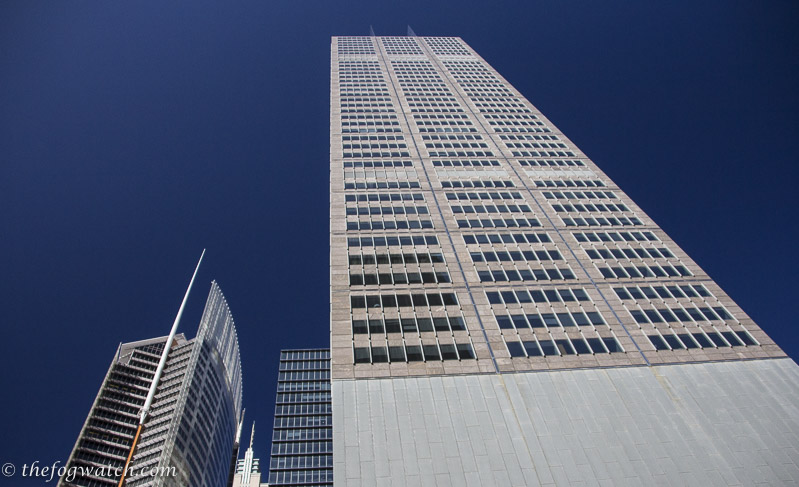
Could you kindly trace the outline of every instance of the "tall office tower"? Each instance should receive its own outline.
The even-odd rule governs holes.
[[[292,486],[317,487],[333,485],[332,422],[330,387],[330,351],[326,349],[294,349],[281,351],[269,473],[269,486]]]
[[[125,486],[189,485],[194,486],[218,486],[227,484],[234,439],[240,416],[242,395],[241,368],[237,337],[231,313],[218,285],[213,281],[196,339],[187,340],[181,333],[174,338],[151,408],[128,469]],[[67,464],[75,474],[62,477],[59,485],[80,486],[117,486],[134,441],[140,414],[167,339],[163,337],[120,345]]]
[[[459,37],[333,37],[331,73],[331,331],[334,467],[336,485],[514,485],[563,484],[710,485],[799,482],[799,368],[661,229],[574,144]]]

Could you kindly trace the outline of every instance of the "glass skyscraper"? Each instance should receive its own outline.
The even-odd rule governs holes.
[[[333,486],[332,423],[330,384],[330,352],[326,349],[294,349],[281,351],[276,402],[268,486]]]
[[[228,305],[216,282],[212,282],[196,339],[187,340],[181,333],[175,337],[148,416],[132,457],[124,485],[137,486],[189,485],[194,486],[220,486],[228,483],[236,433],[241,413],[242,391],[241,364],[235,327]],[[134,441],[140,415],[167,337],[124,344],[119,348],[68,461],[68,470],[78,474],[62,477],[60,485],[93,487],[117,485]]]
[[[333,37],[331,49],[330,218],[331,354],[334,468],[336,485],[522,485],[588,483],[652,485],[799,483],[799,369],[741,308],[626,194],[519,92],[459,37]]]

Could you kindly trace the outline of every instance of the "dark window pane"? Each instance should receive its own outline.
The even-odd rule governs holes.
[[[354,308],[364,308],[366,304],[365,297],[363,296],[351,296],[351,307]]]
[[[557,316],[562,326],[566,327],[567,326],[576,326],[576,324],[572,318],[569,313],[557,313]]]
[[[441,297],[442,296],[437,293],[430,293],[432,294],[427,294],[427,298],[430,307],[441,306],[443,305],[443,302]]]
[[[365,320],[353,320],[352,323],[353,333],[358,334],[365,334],[369,331],[368,330],[367,324]]]
[[[524,315],[512,315],[511,318],[515,327],[519,329],[529,328],[526,321]]]
[[[465,322],[464,321],[462,317],[450,317],[449,320],[450,326],[452,330],[466,330]]]
[[[377,319],[379,320],[369,320],[369,327],[370,333],[384,333],[384,328],[382,320]]]
[[[737,331],[736,334],[746,346],[754,346],[758,345],[752,337],[745,331]]]
[[[471,344],[465,343],[456,344],[457,349],[461,360],[468,359],[474,359],[475,357]]]
[[[678,334],[679,338],[688,349],[698,348],[700,346],[696,343],[695,343],[691,336],[692,335],[685,333],[687,334]]]
[[[409,362],[419,361],[423,361],[422,351],[420,346],[406,346],[407,358]]]
[[[454,344],[441,344],[440,346],[442,358],[444,360],[458,360],[458,355]]]
[[[453,293],[442,293],[442,297],[444,305],[450,306],[451,305],[457,306],[458,304],[457,298],[455,294]]]
[[[678,339],[675,335],[669,333],[664,336],[664,338],[669,345],[670,345],[672,349],[681,349],[685,348],[684,346]]]
[[[557,339],[556,342],[558,349],[562,355],[572,355],[576,353],[570,341],[566,339]]]
[[[727,331],[726,332],[722,332],[722,334],[727,341],[734,347],[737,346],[743,346],[744,344],[738,337],[735,333]]]
[[[355,363],[370,363],[369,349],[364,347],[354,348]]]
[[[604,353],[608,353],[606,348],[600,338],[588,338],[587,340],[592,350],[595,354]]]
[[[405,294],[401,294],[396,296],[397,298],[397,302],[399,307],[411,307],[411,299],[409,295]]]
[[[417,322],[418,326],[420,332],[426,332],[433,331],[432,319],[428,318],[417,318]]]
[[[401,323],[403,332],[408,333],[417,333],[417,329],[415,321],[413,318],[402,318]]]
[[[510,341],[506,343],[511,357],[524,357],[526,356],[523,348],[520,342],[516,341]]]
[[[711,340],[717,347],[727,347],[729,346],[722,338],[718,333],[712,332],[708,332],[707,335]]]
[[[500,329],[512,329],[514,328],[512,323],[510,317],[506,315],[499,315],[495,317],[497,318],[496,319]]]
[[[437,331],[446,331],[446,332],[450,331],[447,318],[443,317],[435,317],[437,318],[433,318],[434,325],[434,329]]]
[[[399,333],[401,330],[400,325],[400,321],[397,319],[385,319],[385,327],[386,333]]]
[[[383,306],[386,307],[397,307],[397,301],[395,296],[393,295],[383,295],[382,298]]]
[[[669,347],[660,335],[649,335],[648,337],[657,350],[669,350]]]
[[[538,345],[535,341],[524,341],[523,345],[529,357],[533,357],[538,356],[542,356],[542,353]]]
[[[424,353],[424,357],[426,361],[437,361],[441,360],[438,349],[436,345],[424,345],[423,347]]]
[[[530,324],[531,328],[545,328],[544,322],[538,314],[528,314],[527,319]]]
[[[590,354],[591,350],[585,340],[581,339],[572,339],[572,343],[575,349],[578,354]]]
[[[498,292],[486,292],[486,294],[488,298],[490,304],[502,304],[502,301]]]
[[[427,302],[426,298],[424,294],[412,294],[412,297],[413,305],[422,307],[427,306]]]
[[[559,354],[556,346],[554,342],[550,340],[539,340],[539,344],[545,356],[558,356]]]
[[[389,355],[391,362],[405,362],[405,358],[404,351],[402,346],[390,346],[389,349]]]
[[[367,296],[366,297],[366,302],[367,308],[379,308],[381,304],[380,301],[380,296],[378,295],[369,295]]]
[[[383,363],[388,362],[388,356],[387,351],[385,347],[372,347],[372,357],[373,363]]]
[[[706,348],[712,348],[713,346],[712,342],[703,334],[701,333],[693,333],[692,335],[694,339],[698,342],[701,347]]]

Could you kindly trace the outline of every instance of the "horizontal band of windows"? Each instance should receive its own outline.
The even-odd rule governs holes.
[[[361,114],[357,115],[341,115],[341,121],[350,120],[396,120],[398,115],[390,114],[382,115],[374,114]]]
[[[577,218],[562,218],[562,220],[567,227],[584,226],[632,226],[643,225],[642,221],[636,217],[587,217],[583,218],[579,217]]]
[[[487,149],[489,148],[487,144],[483,142],[430,142],[425,144],[425,148],[430,149]]]
[[[436,175],[440,178],[464,178],[487,177],[507,177],[508,173],[505,169],[485,168],[479,168],[469,167],[471,168],[449,169],[435,169]]]
[[[350,179],[354,178],[358,179],[391,178],[404,179],[415,178],[417,177],[417,173],[415,169],[386,169],[378,170],[351,169],[347,169],[343,171],[345,179]]]
[[[516,187],[512,181],[486,180],[472,180],[460,181],[454,180],[456,181],[441,181],[442,188],[511,188]]]
[[[457,220],[458,228],[495,228],[518,227],[542,227],[541,223],[536,218],[519,218],[489,219],[481,219]]]
[[[523,198],[520,192],[447,192],[446,195],[447,200],[451,201],[462,200],[460,201],[473,200],[496,200],[519,199],[523,199]]]
[[[343,168],[367,168],[398,167],[413,167],[413,162],[408,160],[404,161],[399,161],[393,160],[383,161],[377,160],[379,161],[343,161]]]
[[[574,355],[582,355],[616,353],[625,352],[614,337],[604,337],[602,338],[570,338],[552,340],[546,339],[519,342],[515,341],[507,341],[506,344],[511,357],[528,357]]]
[[[496,315],[496,320],[500,329],[531,329],[540,328],[544,329],[573,327],[580,326],[596,326],[605,325],[606,322],[598,311],[593,311],[585,312],[581,311],[570,311],[557,313],[544,313],[534,312],[526,314],[500,315]]]
[[[342,155],[343,158],[365,158],[388,157],[410,157],[410,153],[406,151],[380,151],[378,152],[343,152]]]
[[[376,206],[360,207],[362,206],[346,208],[346,215],[351,216],[355,216],[359,215],[363,216],[374,215],[429,215],[429,209],[425,206],[415,206],[409,205],[407,206],[388,206],[382,207]]]
[[[617,199],[617,196],[611,191],[572,191],[562,192],[558,191],[552,192],[547,191],[542,193],[546,199]]]
[[[292,456],[284,457],[278,456],[271,458],[270,465],[270,469],[308,468],[333,467],[333,456],[329,454],[324,454],[320,455],[298,456]],[[332,419],[331,417],[330,425],[332,426]],[[293,418],[282,418],[285,419],[295,419]]]
[[[472,127],[473,123],[468,120],[415,120],[414,122],[419,128],[420,133],[426,132],[421,128],[425,126],[432,127]],[[469,132],[475,133],[478,131],[472,128],[468,128]],[[419,115],[414,114],[414,119]],[[450,94],[442,92],[441,94]],[[427,133],[429,133],[428,129]]]
[[[349,283],[351,286],[362,285],[388,285],[415,284],[450,283],[451,279],[448,272],[394,272],[392,273],[369,273],[357,274],[351,273],[349,276]]]
[[[442,136],[436,135],[423,135],[422,140],[426,141],[449,140],[472,140],[470,141],[479,140],[483,140],[483,135],[446,135]],[[441,147],[436,145],[435,147]]]
[[[287,361],[280,361],[279,368],[280,371],[297,370],[317,370],[330,369],[330,359],[322,359],[320,360]]]
[[[622,259],[627,258],[631,259],[638,258],[675,258],[674,254],[666,248],[643,248],[605,249],[584,249],[590,259]]]
[[[558,250],[541,250],[539,251],[500,251],[470,252],[472,262],[493,262],[546,261],[556,261],[564,259]]]
[[[299,404],[295,405],[279,405],[275,407],[275,416],[285,416],[327,414],[332,414],[332,409],[331,404]]]
[[[277,443],[273,443],[271,454],[275,455],[298,454],[325,453],[333,453],[333,446],[332,441],[320,441]],[[288,474],[303,473],[305,472],[279,472]],[[330,472],[330,478],[332,478],[332,469]],[[270,483],[272,483],[272,479],[270,477]]]
[[[536,187],[605,187],[606,185],[602,180],[572,180],[568,179],[566,180],[538,180],[534,181]]]
[[[569,151],[547,151],[541,150],[539,151],[511,151],[512,157],[576,157],[576,153]]]
[[[413,114],[412,118],[416,121],[435,120],[469,120],[468,116],[464,114],[429,114],[419,113],[417,114]],[[441,89],[442,93],[451,94],[446,91],[446,92]],[[410,91],[415,91],[413,90],[407,90]]]
[[[659,264],[661,265],[638,266],[597,267],[604,278],[621,278],[662,277],[689,277],[694,275],[684,266],[680,265],[675,266],[668,264]]]
[[[390,333],[419,334],[425,332],[441,332],[450,333],[456,331],[466,331],[465,321],[461,316],[451,317],[430,317],[406,316],[407,317],[380,319],[358,320],[352,320],[352,330],[353,334],[386,334]]]
[[[512,304],[537,303],[587,302],[591,301],[584,289],[578,288],[570,288],[568,289],[528,290],[488,291],[485,293],[490,304]]]
[[[442,253],[417,253],[395,254],[378,254],[364,253],[363,255],[357,254],[350,255],[348,260],[350,265],[370,265],[397,264],[401,265],[408,264],[445,263],[444,257]],[[408,241],[405,245],[412,245]]]
[[[280,381],[309,381],[330,380],[330,370],[313,370],[311,371],[280,371],[278,379]]]
[[[625,204],[615,204],[611,203],[603,204],[596,203],[598,204],[567,204],[563,205],[557,204],[553,204],[552,207],[556,212],[615,212],[619,211],[626,212],[631,211]]]
[[[396,128],[389,128],[381,127],[379,128],[342,128],[342,133],[392,133],[390,132],[400,133],[402,129]]]
[[[747,346],[758,346],[759,344],[746,331],[726,332],[719,332],[682,333],[678,334],[666,333],[662,335],[658,334],[652,334],[647,336],[652,344],[658,351],[665,350],[673,350],[703,348],[713,348]]]
[[[474,128],[464,127],[440,127],[432,128],[422,127],[418,127],[419,133],[439,133],[458,132],[462,132],[475,133],[478,131]]]
[[[429,157],[493,157],[494,153],[491,151],[429,151]]]
[[[501,133],[535,132],[538,133],[547,132],[551,132],[553,131],[545,127],[494,127],[494,132]],[[501,125],[496,122],[492,122],[491,125]],[[538,125],[543,125],[540,121]],[[514,125],[512,124],[506,124],[509,125]],[[505,125],[504,122],[502,125]]]
[[[712,297],[711,293],[702,285],[682,285],[678,286],[637,286],[620,287],[614,288],[614,291],[621,300],[638,299],[681,298],[706,297]]]
[[[435,228],[431,220],[398,220],[396,221],[388,220],[382,221],[369,221],[347,222],[347,231],[364,230],[378,230],[409,229],[430,229]]]
[[[366,363],[411,362],[446,361],[453,360],[470,360],[476,358],[471,344],[467,343],[458,343],[454,344],[424,345],[420,346],[412,345],[381,347],[354,347],[354,364]]]
[[[345,202],[349,202],[384,201],[424,201],[425,199],[422,193],[359,193],[354,194],[345,194]]]
[[[286,360],[297,360],[330,359],[330,350],[322,350],[312,349],[310,350],[297,350],[281,351],[280,358],[281,361]]]
[[[384,135],[380,136],[374,135],[376,136],[343,136],[341,140],[348,141],[404,141],[405,139],[404,135],[395,136],[393,135]],[[394,146],[387,146],[392,148],[396,146]],[[385,147],[381,145],[380,147]]]
[[[574,238],[579,242],[612,242],[610,241],[619,242],[623,241],[630,242],[637,241],[641,242],[650,241],[661,241],[654,233],[646,231],[647,232],[577,232],[573,233]]]
[[[279,404],[296,403],[331,402],[331,392],[329,391],[320,392],[278,393],[276,401]]]
[[[578,166],[582,167],[585,166],[585,162],[578,160],[556,160],[546,159],[544,160],[521,160],[517,161],[521,166],[546,167],[553,167],[558,166],[562,167],[567,166]]]
[[[516,244],[528,243],[532,244],[537,243],[551,243],[552,241],[548,234],[544,233],[531,233],[519,234],[501,233],[499,234],[464,234],[463,239],[466,244],[484,244],[507,243],[518,243]]]
[[[311,391],[331,391],[331,385],[329,381],[283,381],[278,383],[278,392],[288,392]]]
[[[539,142],[506,142],[505,144],[507,148],[512,149],[568,149],[568,146],[562,143],[556,142],[557,143]],[[516,153],[514,150],[514,154]]]
[[[347,242],[349,247],[374,247],[397,246],[409,246],[438,245],[439,242],[437,236],[430,235],[422,236],[419,235],[415,236],[397,236],[375,237],[348,237]]]
[[[553,280],[572,280],[577,278],[569,268],[560,269],[554,268],[536,269],[531,270],[525,269],[515,270],[517,269],[487,270],[478,270],[478,276],[481,282],[521,282]]]
[[[450,205],[453,214],[487,214],[510,213],[531,213],[534,211],[527,205]]]
[[[504,141],[515,140],[531,140],[542,141],[551,140],[555,141],[560,140],[558,136],[554,135],[546,135],[542,136],[538,135],[534,136],[530,135],[500,135],[500,139]]]
[[[363,295],[354,295],[350,296],[351,304],[352,309],[374,308],[415,307],[426,307],[455,306],[459,305],[456,295],[453,293],[416,293],[412,294],[395,294]]]
[[[344,190],[361,189],[420,189],[421,187],[419,182],[413,181],[368,181],[366,182],[346,182],[344,186]]]
[[[687,323],[734,320],[734,317],[722,307],[705,307],[684,306],[680,307],[651,309],[634,309],[628,310],[630,314],[638,324],[661,323]]]

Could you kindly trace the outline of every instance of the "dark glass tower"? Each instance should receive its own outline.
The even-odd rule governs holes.
[[[330,486],[333,481],[331,387],[330,378],[330,352],[326,348],[305,350],[285,350],[281,352],[271,455],[269,477],[269,486]]]

